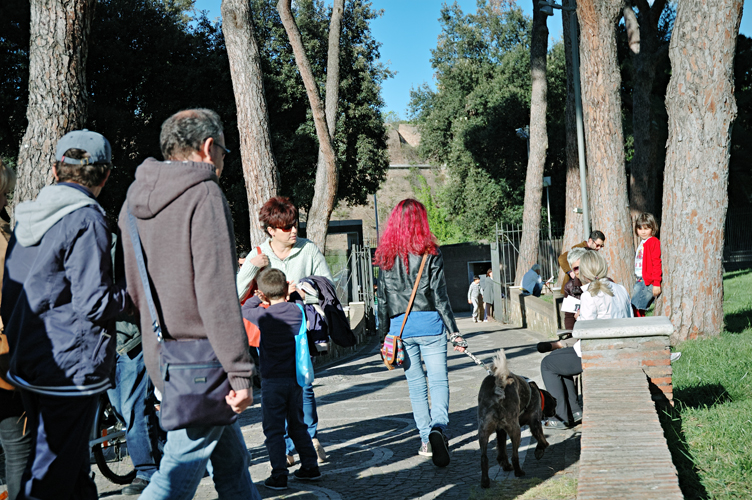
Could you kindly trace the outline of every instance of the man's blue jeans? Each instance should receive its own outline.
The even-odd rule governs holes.
[[[447,364],[447,342],[446,335],[442,334],[433,336],[409,337],[403,339],[406,356],[404,366],[414,417],[422,442],[427,442],[430,431],[434,427],[446,428],[449,421],[448,409],[449,399],[449,394]],[[429,410],[426,376],[421,361],[421,356],[426,366],[431,395],[431,406]]]
[[[303,412],[303,419],[307,427],[308,432],[311,438],[312,439],[317,437],[317,430],[318,420],[315,397],[312,385],[307,385],[302,388]],[[286,446],[286,454],[291,455],[296,451],[293,441],[288,434],[287,429],[288,424],[285,421],[285,433],[284,437]]]
[[[298,453],[302,467],[307,468],[317,467],[317,456],[305,423],[303,419],[303,407],[302,390],[295,378],[264,378],[262,385],[262,400],[263,430],[265,437],[265,441],[272,469],[272,476],[276,477],[288,474],[285,455],[286,447],[284,435],[286,430]]]
[[[139,352],[132,360],[127,354],[118,356],[116,366],[116,384],[115,388],[108,390],[108,396],[112,405],[122,417],[126,426],[126,437],[129,453],[137,472],[137,477],[150,481],[158,466],[158,452],[155,443],[157,429],[152,428],[155,420],[151,412],[147,414],[146,401],[151,385],[143,360],[143,352]]]
[[[150,483],[139,498],[141,500],[191,500],[207,467],[212,476],[219,498],[226,500],[262,500],[251,478],[249,471],[249,455],[238,422],[227,426],[205,427],[195,427],[167,432],[167,440],[159,470],[153,475]]]

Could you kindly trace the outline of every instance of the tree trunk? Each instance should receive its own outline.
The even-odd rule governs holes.
[[[633,64],[633,121],[634,155],[630,165],[630,204],[631,220],[635,219],[641,212],[650,212],[658,217],[657,208],[657,148],[661,146],[656,136],[651,100],[657,65],[665,49],[658,39],[658,22],[666,1],[655,1],[651,9],[646,0],[634,0],[640,10],[639,23],[639,40],[636,52],[632,49],[631,57]]]
[[[677,13],[669,50],[672,73],[666,96],[669,125],[669,134],[664,179],[662,239],[663,243],[663,300],[659,301],[658,313],[669,317],[674,327],[672,343],[702,336],[718,335],[723,327],[722,255],[724,242],[724,225],[728,203],[728,181],[731,130],[737,111],[734,93],[734,78],[733,67],[736,43],[742,12],[743,0],[683,0],[677,4]]]
[[[88,41],[96,0],[31,0],[30,5],[31,10],[29,62],[29,101],[27,110],[28,126],[22,141],[19,153],[17,170],[18,178],[15,190],[14,203],[34,199],[42,188],[53,183],[52,168],[55,158],[55,147],[60,138],[68,132],[84,127],[87,116],[86,62],[88,51]]]
[[[291,44],[298,68],[304,83],[311,108],[317,135],[326,166],[326,181],[328,186],[324,201],[321,205],[323,209],[314,214],[309,214],[306,224],[307,236],[324,252],[329,219],[334,206],[338,176],[336,157],[333,147],[333,142],[327,127],[325,111],[313,73],[301,39],[300,33],[291,10],[291,0],[279,0],[277,7],[282,22]],[[318,171],[316,186],[318,188]],[[314,197],[320,194],[315,192]],[[333,190],[328,188],[334,186]]]
[[[259,210],[266,200],[278,194],[279,176],[272,148],[259,51],[253,29],[250,4],[247,0],[223,0],[221,5],[222,29],[227,49],[237,112],[237,123],[240,134],[240,151],[247,195],[250,220],[250,239],[252,247],[259,245],[267,239],[267,234],[258,219]]]
[[[615,30],[617,21],[621,15],[624,0],[579,0],[577,4],[577,13],[580,24],[580,52],[583,111],[587,149],[588,179],[588,195],[593,230],[601,230],[607,238],[605,247],[600,252],[608,261],[610,277],[631,291],[634,281],[634,246],[628,205],[623,134],[621,120],[622,115],[620,93],[621,82],[617,56]]]
[[[515,284],[520,285],[523,276],[538,260],[540,232],[543,175],[548,145],[546,118],[547,106],[547,47],[548,31],[546,23],[547,17],[537,6],[537,0],[533,0],[533,23],[531,45],[531,98],[529,151],[524,200],[522,231],[516,273]]]
[[[320,143],[313,199],[308,215],[307,230],[309,235],[324,233],[323,241],[314,240],[323,251],[325,247],[325,240],[329,219],[334,207],[338,185],[338,172],[336,168],[331,169],[326,160],[323,146]],[[338,110],[340,61],[340,46],[341,24],[344,8],[344,0],[334,0],[328,40],[328,44],[325,107],[326,119],[329,135],[334,143]]]
[[[567,251],[574,245],[583,241],[583,214],[574,212],[578,207],[582,208],[582,196],[580,182],[579,163],[577,137],[574,86],[574,79],[572,56],[572,49],[570,29],[570,17],[575,13],[562,9],[563,35],[567,75],[567,93],[565,123],[566,137],[566,181],[565,204],[565,226],[562,247],[562,253]],[[562,283],[564,273],[560,269],[557,283]],[[565,6],[573,5],[572,1],[564,1]]]

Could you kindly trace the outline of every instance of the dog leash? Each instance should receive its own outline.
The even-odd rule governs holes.
[[[493,372],[480,360],[468,350],[468,344],[466,340],[459,341],[453,340],[460,335],[454,335],[450,340],[455,347],[461,347],[465,349],[463,353],[470,357],[474,362],[476,364],[484,369],[489,375],[493,375]]]

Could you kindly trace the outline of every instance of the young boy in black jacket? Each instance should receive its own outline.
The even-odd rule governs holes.
[[[263,483],[267,488],[278,490],[287,489],[287,467],[286,448],[284,439],[286,418],[288,423],[288,432],[298,452],[302,467],[293,474],[299,480],[317,480],[322,477],[317,464],[317,455],[303,418],[302,388],[296,383],[295,338],[306,320],[302,308],[295,304],[287,301],[288,287],[285,274],[277,269],[266,269],[257,277],[258,295],[246,301],[242,309],[243,317],[257,326],[260,331],[260,360],[262,381],[262,405],[263,431],[266,438],[265,442],[272,467],[272,475]],[[259,307],[262,303],[269,304],[268,308]]]

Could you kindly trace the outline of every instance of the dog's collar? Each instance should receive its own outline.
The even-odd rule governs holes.
[[[539,390],[539,391],[541,398],[541,409],[542,411],[545,407],[545,399],[542,391]]]

